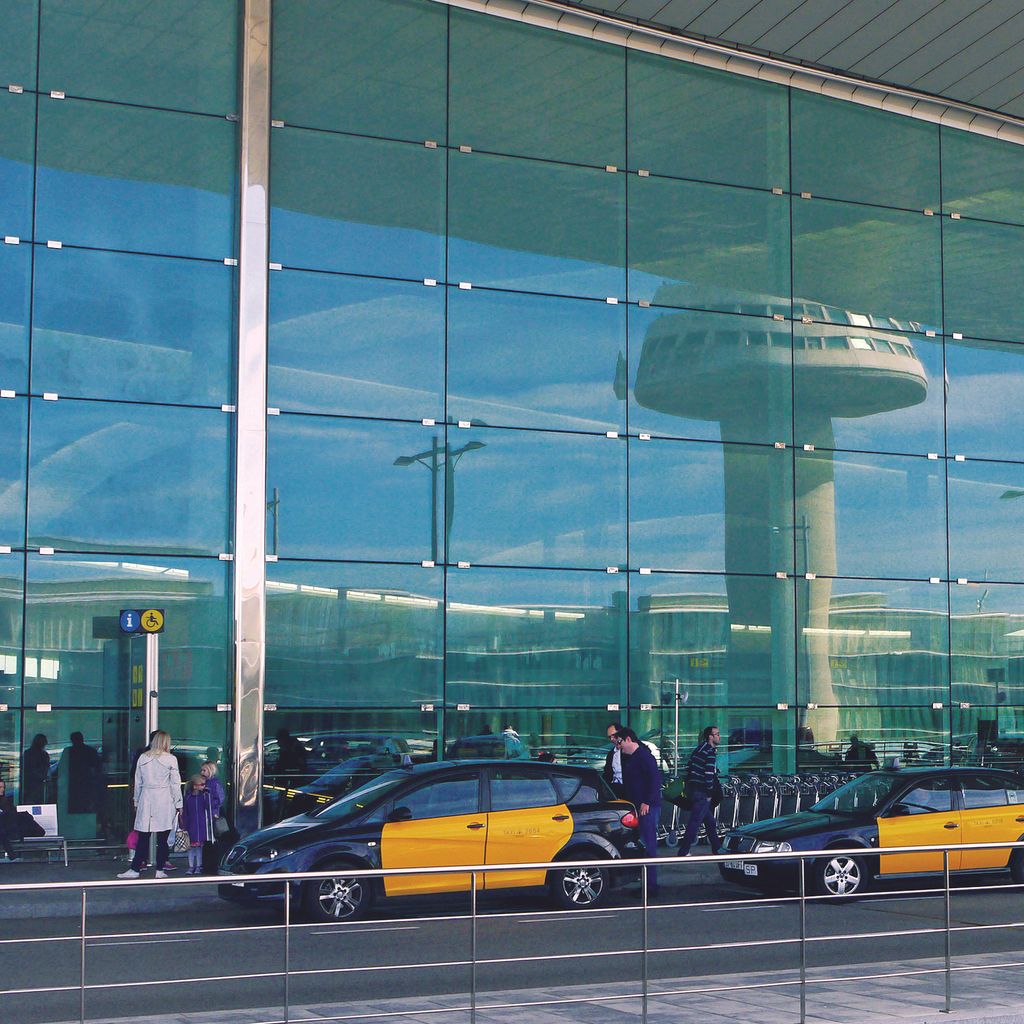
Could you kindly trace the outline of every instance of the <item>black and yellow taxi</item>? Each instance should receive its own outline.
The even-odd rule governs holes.
[[[807,861],[807,890],[817,895],[852,896],[864,892],[878,879],[943,872],[943,852],[884,854],[886,848],[933,845],[949,846],[949,870],[963,872],[1010,871],[1015,882],[1024,882],[1024,857],[1021,849],[958,850],[964,844],[1024,841],[1024,777],[1011,771],[984,768],[931,768],[873,771],[854,779],[801,812],[749,824],[726,834],[721,853],[736,857],[719,864],[723,878],[770,891],[795,888],[798,884],[798,862],[784,859],[742,859],[748,853],[824,850],[824,856]],[[850,856],[850,850],[878,851],[870,856]]]
[[[326,806],[280,822],[246,837],[229,851],[222,866],[221,897],[241,901],[283,895],[283,886],[271,880],[274,873],[338,870],[326,879],[304,883],[293,890],[308,915],[320,920],[353,920],[365,915],[376,897],[468,891],[472,882],[470,873],[412,873],[373,879],[346,877],[345,869],[414,868],[605,859],[608,867],[482,872],[477,883],[482,891],[546,885],[556,902],[567,908],[593,908],[605,901],[609,888],[637,876],[620,861],[642,855],[633,805],[617,799],[595,769],[536,762],[492,761],[435,762],[389,771]],[[246,884],[241,877],[261,879]]]

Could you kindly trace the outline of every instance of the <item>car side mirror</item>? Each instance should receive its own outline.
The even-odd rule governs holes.
[[[886,816],[887,817],[909,816],[911,812],[909,807],[906,805],[901,803],[897,803],[890,808]]]
[[[390,823],[400,822],[412,820],[412,813],[409,807],[403,806],[397,806],[389,814],[387,820]]]

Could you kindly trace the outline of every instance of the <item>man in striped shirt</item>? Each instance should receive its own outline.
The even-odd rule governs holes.
[[[700,831],[701,825],[705,825],[713,853],[719,853],[720,843],[712,803],[717,781],[716,753],[720,740],[720,732],[717,726],[711,725],[704,728],[701,735],[702,741],[692,753],[687,766],[686,793],[691,802],[691,809],[683,840],[679,849],[679,857],[687,856]]]

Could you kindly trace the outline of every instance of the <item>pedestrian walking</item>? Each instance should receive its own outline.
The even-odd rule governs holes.
[[[657,845],[657,826],[660,819],[662,782],[661,773],[654,756],[645,744],[640,743],[635,731],[627,727],[615,731],[614,740],[621,752],[623,782],[629,798],[638,809],[640,837],[648,857],[656,857]],[[656,867],[647,867],[647,891],[649,896],[656,896],[659,891]]]
[[[183,803],[180,774],[177,760],[170,752],[171,743],[169,734],[159,729],[153,735],[148,749],[139,758],[135,769],[134,798],[136,813],[134,827],[138,834],[137,847],[130,868],[116,877],[128,879],[138,878],[147,858],[151,833],[156,835],[156,878],[167,877],[163,868],[168,858],[168,833],[177,826]]]
[[[213,841],[213,822],[214,818],[211,795],[207,787],[207,781],[201,773],[191,777],[186,795],[183,801],[182,820],[190,841],[188,853],[188,875],[201,875],[203,868],[202,862],[204,846]]]
[[[721,846],[714,814],[714,798],[719,786],[716,761],[717,749],[721,738],[718,726],[710,725],[702,730],[701,741],[691,755],[687,766],[686,795],[690,802],[690,813],[678,856],[683,857],[687,856],[699,833],[701,826],[705,826],[713,854],[718,854]]]

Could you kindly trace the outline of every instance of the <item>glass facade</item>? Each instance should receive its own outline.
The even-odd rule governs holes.
[[[277,817],[330,772],[355,779],[409,757],[537,755],[602,764],[606,723],[626,720],[657,747],[669,769],[706,723],[722,728],[722,769],[788,772],[839,765],[852,734],[915,761],[977,760],[1024,731],[1024,437],[1018,413],[1024,318],[1013,297],[1024,247],[1022,148],[893,113],[426,0],[312,0],[272,5],[270,136],[264,814]],[[160,713],[186,769],[215,756],[230,782],[234,651],[232,562],[237,327],[239,6],[232,0],[186,5],[109,0],[100,18],[86,0],[20,0],[0,10],[0,148],[0,581],[0,771],[25,793],[22,752],[43,733],[53,762],[45,788],[82,836],[123,832],[143,641],[117,634],[119,609],[162,607],[168,616],[160,654]],[[76,730],[102,754],[103,776],[88,809],[71,812],[62,751]]]

